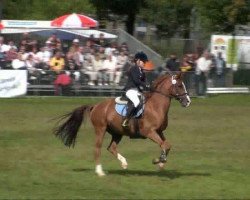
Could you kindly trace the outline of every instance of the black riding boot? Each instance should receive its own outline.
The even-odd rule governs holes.
[[[125,119],[122,124],[123,127],[128,127],[128,123],[129,121],[132,117],[133,116],[136,109],[132,103],[130,106],[129,104],[127,111],[127,115]]]

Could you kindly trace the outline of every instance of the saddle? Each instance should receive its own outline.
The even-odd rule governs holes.
[[[135,132],[133,135],[129,136],[132,139],[146,139],[145,137],[140,134],[139,129],[139,122],[138,120],[142,115],[144,111],[145,103],[145,97],[141,94],[140,93],[139,100],[140,98],[140,103],[137,108],[131,120],[133,120],[133,124]],[[127,108],[133,103],[125,96],[120,96],[115,99],[116,104],[115,105],[115,109],[117,113],[123,117],[126,117],[127,115]]]
[[[116,104],[115,105],[115,109],[118,114],[124,117],[128,116],[127,115],[127,109],[130,103],[133,103],[125,96],[120,96],[115,99]],[[143,114],[144,108],[145,98],[141,93],[139,96],[140,103],[137,108],[133,117],[136,118],[141,118],[139,117]]]

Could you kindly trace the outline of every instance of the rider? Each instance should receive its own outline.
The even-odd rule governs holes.
[[[123,128],[128,126],[128,122],[133,115],[136,109],[140,102],[140,101],[138,96],[140,91],[141,93],[147,86],[145,80],[145,73],[143,72],[143,68],[148,59],[147,55],[143,52],[139,52],[135,54],[134,59],[135,65],[134,65],[127,71],[128,79],[124,89],[126,92],[125,94],[128,99],[131,100],[132,104],[131,106],[128,106],[126,119],[125,119],[122,124]]]

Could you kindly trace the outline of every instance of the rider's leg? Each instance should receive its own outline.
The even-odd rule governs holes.
[[[126,118],[123,122],[122,125],[123,127],[127,127],[128,125],[128,121],[130,120],[134,113],[136,109],[140,102],[139,98],[138,97],[138,91],[136,90],[131,89],[133,90],[129,90],[126,92],[126,96],[131,100],[132,104],[131,106],[128,106],[127,114]]]

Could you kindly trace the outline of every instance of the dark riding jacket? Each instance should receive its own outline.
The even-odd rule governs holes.
[[[144,71],[139,66],[135,65],[131,67],[127,73],[128,78],[124,90],[126,91],[130,89],[134,88],[141,92],[146,88],[146,80]]]

